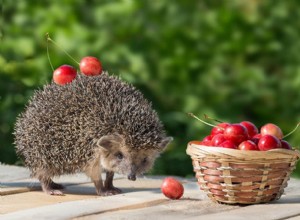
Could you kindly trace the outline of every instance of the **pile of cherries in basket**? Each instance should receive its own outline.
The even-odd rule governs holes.
[[[248,150],[265,151],[273,149],[280,148],[292,150],[292,146],[285,140],[283,140],[284,136],[282,130],[277,125],[270,123],[263,125],[259,130],[252,122],[246,121],[242,121],[244,122],[230,124],[225,122],[220,123],[213,127],[209,135],[204,137],[202,141],[193,141],[190,143],[207,146],[228,148],[235,149],[244,150]],[[199,120],[203,121],[196,117]]]

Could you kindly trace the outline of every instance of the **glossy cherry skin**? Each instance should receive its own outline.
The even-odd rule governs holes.
[[[264,151],[270,150],[273,149],[281,148],[281,143],[279,139],[275,136],[273,135],[268,135],[268,134],[263,136],[259,139],[258,146],[259,150]]]
[[[246,121],[244,121],[239,124],[241,124],[246,127],[246,128],[248,132],[249,138],[251,138],[257,134],[258,134],[258,129],[252,122]]]
[[[281,144],[281,147],[285,149],[292,150],[292,146],[286,141],[284,140],[280,140]]]
[[[165,196],[169,198],[174,200],[175,199],[180,199],[182,196],[184,192],[184,188],[182,184],[177,180],[176,179],[171,177],[168,177],[164,179],[162,184],[161,186],[161,190]]]
[[[247,140],[249,135],[248,134],[247,130],[244,125],[238,124],[232,124],[228,126],[227,126],[224,131],[224,136],[226,140],[229,140],[233,142],[234,144],[239,145],[242,141]]]
[[[225,123],[220,123],[214,127],[213,127],[211,131],[211,135],[214,136],[218,134],[223,134],[226,127],[230,125],[229,123],[223,122]]]
[[[282,139],[283,137],[283,133],[281,129],[276,125],[271,123],[268,123],[261,127],[260,132],[262,136],[266,135],[267,134],[276,136],[278,139]]]
[[[227,140],[225,141],[219,145],[220,147],[233,149],[237,149],[237,145],[231,141],[229,140]]]
[[[100,61],[96,57],[88,56],[83,58],[82,58],[80,62],[80,71],[85,75],[89,76],[100,75],[102,72],[102,65]]]
[[[63,65],[59,67],[53,72],[53,80],[56,84],[63,85],[64,85],[71,82],[75,79],[77,74],[77,70],[73,67],[69,65]]]
[[[248,140],[241,142],[238,147],[239,150],[259,150],[257,145],[252,141],[251,140]]]
[[[218,134],[214,136],[211,141],[211,145],[214,146],[218,146],[226,140],[223,134]]]

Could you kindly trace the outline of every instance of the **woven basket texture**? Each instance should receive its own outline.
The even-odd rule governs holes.
[[[300,153],[296,150],[277,149],[266,151],[246,151],[231,149],[216,147],[210,147],[189,143],[186,151],[191,157],[194,170],[200,188],[206,192],[209,198],[216,202],[231,204],[249,204],[266,203],[280,198],[286,186],[292,172],[295,168],[297,162],[300,157]]]

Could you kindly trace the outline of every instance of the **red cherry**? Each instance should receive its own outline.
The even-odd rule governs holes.
[[[292,150],[292,146],[286,141],[284,140],[280,140],[281,144],[281,147],[285,149]]]
[[[253,136],[253,138],[255,138],[259,139],[263,136],[259,133]]]
[[[260,133],[255,135],[250,139],[252,142],[253,142],[257,145],[259,141],[260,137],[261,139],[261,134]]]
[[[213,137],[212,135],[207,135],[209,136],[204,137],[202,141],[211,141]]]
[[[276,136],[277,138],[281,139],[283,138],[283,134],[281,129],[276,125],[271,123],[268,123],[261,127],[260,132],[262,135],[263,136],[267,134]]]
[[[201,145],[208,146],[212,146],[211,143],[212,135],[207,135],[209,136],[204,137],[201,143]]]
[[[80,62],[80,70],[83,74],[88,76],[99,75],[102,73],[102,65],[100,61],[95,57],[89,56],[82,58]]]
[[[250,140],[246,140],[239,144],[238,149],[241,150],[259,150],[257,145],[252,141]]]
[[[259,141],[259,139],[257,138],[251,138],[250,141],[251,141],[255,144],[257,145]]]
[[[182,184],[177,180],[171,177],[168,177],[164,179],[162,184],[161,186],[161,190],[165,196],[171,199],[180,199],[182,196],[184,192],[184,188]]]
[[[76,76],[77,72],[75,68],[69,65],[63,65],[59,67],[53,72],[53,81],[58,84],[61,85],[63,85],[71,82]]]
[[[211,131],[211,135],[214,136],[218,134],[222,134],[224,133],[224,129],[231,124],[227,123],[223,122],[225,123],[220,123],[215,127],[213,127]]]
[[[218,134],[214,136],[211,141],[211,145],[214,146],[218,146],[226,140],[223,134]]]
[[[248,133],[246,127],[240,124],[232,124],[228,126],[227,126],[224,131],[224,136],[226,140],[230,140],[231,141],[237,145],[238,145],[243,141],[248,139]]]
[[[272,149],[281,148],[281,143],[280,141],[276,136],[267,134],[267,135],[262,136],[259,141],[258,144],[258,146],[259,150],[264,151],[270,150]]]
[[[242,121],[244,122],[239,123],[245,126],[248,132],[249,136],[249,138],[250,138],[256,135],[257,133],[258,135],[258,129],[252,122],[246,121]]]
[[[225,141],[219,145],[220,147],[233,149],[237,149],[237,147],[235,143],[229,140],[227,140]]]

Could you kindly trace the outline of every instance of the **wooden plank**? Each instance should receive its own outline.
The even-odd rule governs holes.
[[[286,196],[280,199],[279,201],[266,204],[253,205],[244,207],[224,213],[223,215],[218,214],[206,215],[200,216],[205,219],[210,220],[227,220],[242,219],[253,220],[262,219],[266,220],[271,219],[286,219],[290,217],[300,216],[300,195],[296,195],[296,197],[290,197]]]
[[[29,178],[30,174],[29,170],[23,167],[13,166],[9,165],[5,165],[0,163],[0,186],[2,182],[4,182],[13,181],[22,179]]]
[[[184,181],[184,196],[179,200],[170,200],[164,197],[160,191],[160,189],[156,190],[156,193],[160,194],[161,203],[153,203],[139,204],[131,207],[125,206],[117,208],[119,209],[108,210],[89,215],[79,216],[73,220],[98,219],[128,219],[132,220],[144,219],[142,220],[150,219],[148,220],[157,219],[189,219],[193,217],[200,219],[202,214],[221,212],[239,208],[238,206],[233,206],[223,205],[211,202],[207,196],[200,190],[196,182]]]
[[[139,178],[135,181],[130,181],[121,176],[117,176],[114,182],[116,187],[123,189],[123,194],[107,197],[102,197],[96,196],[94,186],[84,174],[76,174],[78,175],[63,176],[56,181],[67,186],[65,190],[66,196],[51,196],[47,195],[41,191],[23,191],[30,186],[35,186],[32,188],[40,190],[39,183],[33,179],[28,179],[27,175],[22,179],[11,176],[1,183],[0,192],[4,193],[0,198],[0,219],[70,219],[75,218],[79,220],[86,219],[162,219],[210,219],[272,219],[285,218],[297,219],[300,214],[300,180],[296,179],[291,179],[285,193],[280,200],[267,204],[263,204],[244,206],[223,205],[211,202],[204,193],[200,191],[195,179],[182,179],[185,191],[183,198],[179,200],[170,200],[164,197],[160,190],[163,177]],[[14,167],[5,167],[4,171],[14,169]],[[18,168],[17,172],[23,171]],[[14,189],[16,194],[12,194]],[[5,194],[6,189],[9,193]],[[6,176],[0,172],[0,175]]]
[[[140,205],[141,203],[154,202],[158,200],[164,199],[160,193],[158,188],[152,186],[159,186],[161,181],[162,180],[150,180],[150,182],[144,180],[133,182],[122,179],[117,179],[115,182],[115,186],[123,189],[126,193],[114,196],[106,197],[100,197],[95,195],[95,190],[93,184],[88,184],[72,185],[66,188],[66,196],[50,196],[40,192],[30,192],[19,194],[4,196],[1,199],[1,213],[0,218],[11,219],[16,219],[29,218],[35,216],[39,216],[40,219],[46,218],[61,219],[75,217],[88,213],[92,214],[96,212],[100,212],[130,205]],[[130,188],[134,186],[134,190]],[[146,192],[145,189],[149,189]]]
[[[0,182],[0,196],[2,196],[12,194],[21,193],[31,191],[41,190],[40,184],[38,180],[29,178],[29,176],[24,176],[26,177],[25,179],[21,179],[10,181],[4,181]],[[56,182],[64,185],[65,186],[81,184],[86,183],[90,183],[91,181],[86,175],[82,173],[77,173],[79,174],[68,175],[64,175],[60,177],[57,177],[53,179]],[[124,177],[120,175],[116,175],[115,179],[119,179]],[[6,172],[11,172],[10,168],[12,167],[10,166],[6,167],[8,168]],[[103,173],[103,179],[105,175]],[[17,179],[15,178],[10,178],[13,179]]]
[[[87,219],[91,220],[102,219],[114,219],[135,220],[141,219],[145,220],[160,219],[169,219],[173,220],[180,219],[189,219],[193,218],[198,219],[205,219],[201,217],[203,214],[221,212],[225,212],[233,209],[237,209],[238,207],[229,206],[225,206],[220,204],[213,203],[207,200],[195,200],[191,198],[188,198],[180,200],[169,200],[165,199],[164,202],[159,203],[154,205],[148,204],[147,206],[143,207],[138,206],[129,208],[125,207],[115,210],[108,210],[107,212],[97,213],[93,215],[82,216],[73,219],[79,220],[83,220]]]
[[[143,202],[151,202],[156,200],[161,199],[160,194],[153,194],[137,192],[133,192],[135,193],[124,194],[113,196],[102,198],[104,197],[99,197],[92,199],[86,199],[77,201],[73,201],[61,203],[57,203],[50,205],[44,205],[39,207],[28,209],[22,210],[17,212],[13,212],[8,214],[0,215],[0,217],[7,220],[14,219],[69,219],[74,218],[78,216],[85,215],[102,212],[107,210],[111,210],[127,205],[132,205],[139,204]]]
[[[185,191],[184,198],[176,201],[170,200],[164,197],[160,190],[162,179],[154,179],[147,178],[139,179],[134,182],[123,179],[119,179],[115,181],[115,186],[121,188],[124,192],[123,194],[107,197],[101,197],[93,196],[94,190],[92,184],[71,185],[67,188],[65,197],[69,197],[73,201],[62,201],[60,197],[53,197],[49,198],[42,193],[34,192],[25,193],[23,200],[24,202],[34,198],[35,202],[33,202],[27,207],[23,207],[18,211],[2,215],[0,217],[7,219],[12,219],[33,218],[37,216],[43,219],[55,219],[88,218],[92,217],[99,218],[113,216],[122,212],[139,213],[139,219],[147,217],[148,213],[152,217],[157,218],[153,213],[161,213],[158,207],[169,207],[169,212],[174,213],[176,206],[180,206],[182,213],[189,213],[192,211],[199,213],[199,207],[203,207],[201,212],[209,210],[214,212],[236,208],[231,206],[224,206],[210,202],[206,196],[199,189],[197,183],[188,181],[184,181]],[[91,195],[86,199],[75,197]],[[177,212],[175,219],[179,216]],[[19,199],[20,195],[15,195]],[[169,213],[165,209],[164,213]],[[143,210],[142,215],[140,210]],[[152,215],[147,210],[151,211]]]
[[[295,219],[299,219],[300,213],[300,181],[296,179],[292,179],[289,183],[289,187],[287,188],[285,193],[280,200],[267,204],[261,204],[245,206],[216,204],[210,201],[206,196],[201,198],[199,196],[201,192],[196,196],[198,193],[193,183],[188,183],[184,185],[186,191],[183,198],[180,200],[174,201],[150,207],[130,210],[124,209],[115,210],[112,212],[99,213],[92,215],[75,218],[77,220],[92,219],[141,219],[145,220],[150,219],[186,219],[227,220],[238,220],[243,219],[250,220],[265,219],[263,220],[274,219],[284,219],[288,218]]]
[[[63,202],[82,200],[92,198],[96,198],[96,196],[94,195],[84,195],[76,194],[65,196],[53,196],[47,195],[44,193],[36,191],[30,191],[30,192],[15,194],[0,197],[0,214],[3,214],[18,211],[24,211],[24,210],[37,208],[53,204],[58,204],[63,206]],[[2,216],[3,215],[0,215],[0,220]]]
[[[9,187],[1,186],[0,189],[0,196],[3,196],[8,195],[22,193],[31,191],[30,190],[30,188],[24,187]]]
[[[32,187],[30,192],[28,188],[24,187],[19,193],[24,192],[28,193],[16,194],[9,193],[2,197],[0,203],[0,214],[3,214],[15,211],[23,210],[25,209],[39,207],[46,205],[58,203],[62,203],[68,201],[72,201],[93,198],[100,198],[96,194],[94,185],[91,183],[84,183],[86,180],[85,176],[79,174],[77,175],[67,176],[63,176],[61,179],[63,183],[70,183],[70,179],[71,180],[75,182],[79,182],[81,184],[73,184],[67,185],[64,191],[65,196],[53,196],[47,195],[41,191],[40,187],[35,189],[40,191],[32,191]],[[161,183],[161,180],[157,179],[159,180],[145,178],[135,181],[130,181],[126,179],[114,179],[115,186],[121,188],[124,193],[136,192],[153,189],[158,190]],[[21,182],[21,184],[29,185],[30,180]],[[75,178],[78,177],[78,181],[74,181]],[[13,191],[13,187],[9,189]],[[18,185],[18,182],[14,183]],[[17,191],[20,188],[16,188]],[[34,185],[33,183],[30,184]]]

